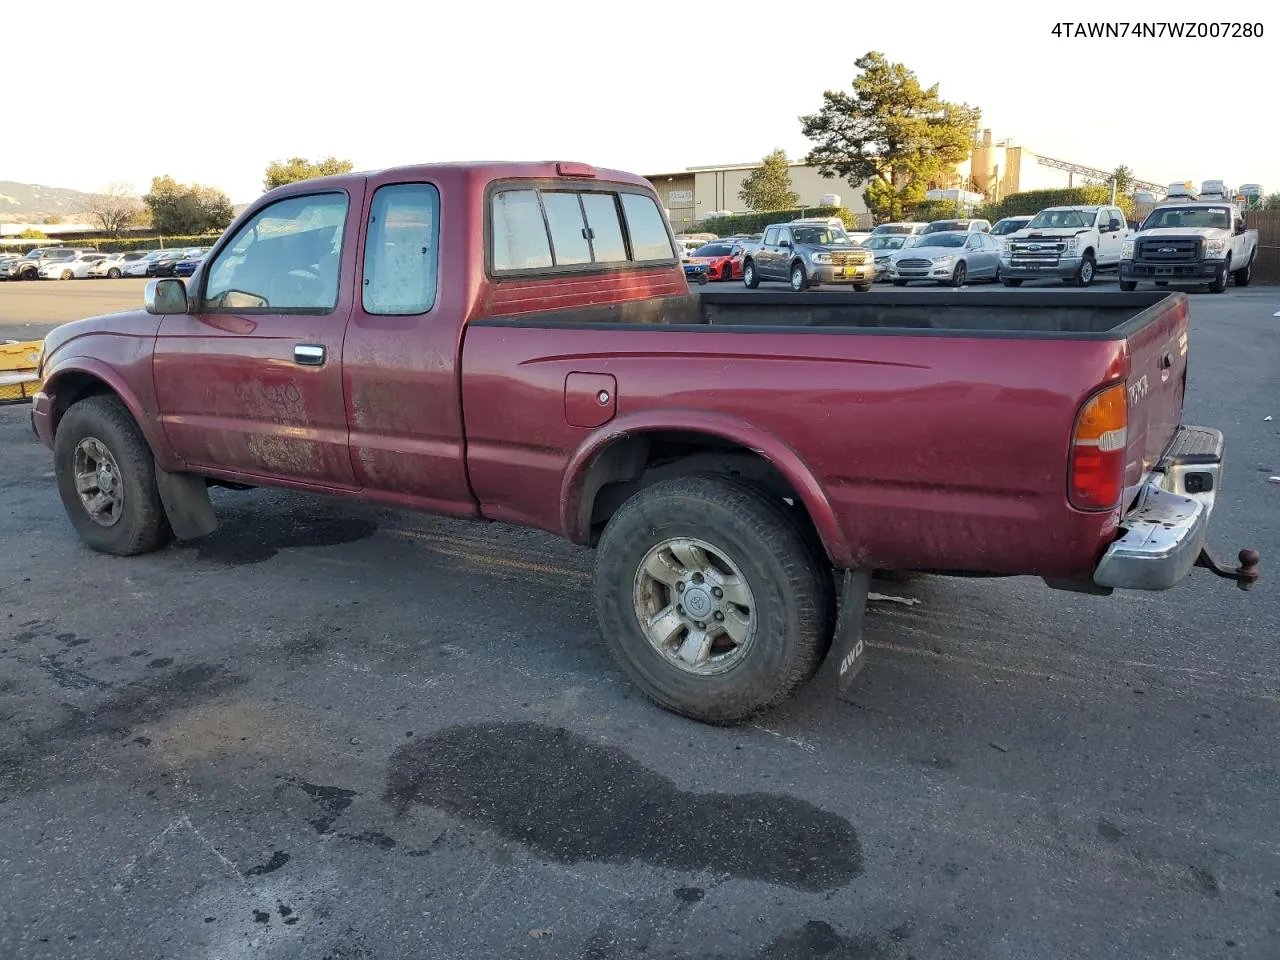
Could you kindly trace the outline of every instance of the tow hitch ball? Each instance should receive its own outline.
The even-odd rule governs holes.
[[[1223,578],[1235,580],[1238,587],[1243,590],[1249,590],[1259,579],[1260,554],[1254,549],[1240,549],[1238,556],[1241,565],[1237,567],[1227,566],[1219,562],[1207,547],[1203,547],[1195,565],[1204,568]]]

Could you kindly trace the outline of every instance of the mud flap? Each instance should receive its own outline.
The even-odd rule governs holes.
[[[170,473],[160,468],[157,463],[155,473],[159,494],[168,519],[176,537],[182,540],[196,539],[212,534],[218,525],[209,495],[207,482],[203,477],[182,473]]]
[[[843,570],[840,592],[838,614],[831,652],[831,656],[836,662],[838,693],[841,699],[849,700],[854,682],[866,665],[866,650],[864,640],[864,626],[872,573],[870,569]]]

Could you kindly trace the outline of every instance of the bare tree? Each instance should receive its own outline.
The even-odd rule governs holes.
[[[124,229],[133,223],[142,209],[141,200],[134,194],[130,184],[117,182],[109,185],[100,192],[91,196],[86,212],[94,222],[113,237],[118,237]]]

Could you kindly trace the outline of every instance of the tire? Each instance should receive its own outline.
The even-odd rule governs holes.
[[[708,275],[704,272],[700,274],[699,273],[697,281],[698,285],[706,285],[708,282]]]
[[[809,285],[809,281],[806,269],[802,262],[798,261],[792,264],[789,275],[789,281],[792,291],[797,293],[802,292],[807,289]]]
[[[1123,292],[1131,292],[1137,289],[1137,281],[1129,281],[1121,280],[1119,283],[1119,289]]]
[[[1002,283],[1002,267],[998,262],[996,268],[993,278],[992,283]]]
[[[34,280],[38,278],[38,271],[31,269],[25,269],[20,275],[19,279],[24,280]]]
[[[70,270],[64,270],[61,275],[61,279],[65,281],[74,279],[74,273]]]
[[[1231,267],[1230,257],[1228,257],[1219,276],[1215,278],[1212,282],[1208,284],[1208,288],[1211,293],[1220,294],[1225,292],[1230,281]]]
[[[121,276],[121,271],[117,268],[111,268],[108,270],[107,277],[110,279],[119,279]]]
[[[743,282],[745,287],[749,289],[756,289],[759,285],[759,278],[753,261],[748,260],[744,263],[743,270]]]
[[[1166,287],[1169,285],[1168,281],[1156,280],[1154,282],[1156,286],[1161,287]]]
[[[59,492],[68,516],[81,539],[94,550],[118,556],[129,556],[154,551],[173,540],[173,533],[159,497],[152,452],[124,404],[114,396],[94,396],[74,404],[63,417],[55,433],[54,460]],[[76,468],[88,466],[103,449],[109,458],[108,468],[122,497],[112,516],[94,518],[77,487]],[[88,499],[98,499],[105,491],[97,485],[98,494]],[[101,469],[92,482],[101,483]]]
[[[853,289],[857,292],[867,292],[871,290],[871,284],[854,284]]]
[[[891,282],[893,286],[898,287],[905,287],[907,284],[907,280],[903,279],[892,279]]]
[[[1071,285],[1079,287],[1089,287],[1096,276],[1096,262],[1092,254],[1086,253],[1083,257],[1074,277],[1069,281]]]
[[[1233,278],[1234,282],[1237,287],[1245,287],[1249,286],[1252,276],[1252,266],[1254,258],[1252,255],[1246,265],[1233,273]]]
[[[953,287],[960,287],[964,285],[967,278],[967,268],[964,261],[960,261],[953,269],[953,273],[949,281],[949,285]]]
[[[1005,287],[1012,288],[1016,288],[1021,286],[1023,281],[1021,278],[1008,278],[1002,277],[1001,282]]]
[[[740,722],[785,699],[815,674],[830,646],[835,612],[834,581],[824,555],[820,558],[797,520],[781,500],[739,480],[714,475],[693,475],[662,481],[637,492],[610,520],[598,545],[595,575],[595,604],[600,627],[617,661],[647,697],[668,710],[700,721],[721,724]],[[688,559],[714,556],[730,574],[719,583],[731,583],[734,569],[747,590],[736,593],[751,603],[745,608],[700,590],[699,606],[718,614],[713,605],[724,607],[739,625],[749,620],[749,634],[736,648],[729,633],[708,617],[710,645],[697,648],[703,662],[689,663],[675,652],[698,638],[690,613],[675,614],[677,597],[693,597],[692,585],[718,582],[712,577],[697,582]],[[640,617],[670,609],[672,627],[665,650],[650,640]],[[673,578],[688,576],[671,587],[645,573],[647,557]],[[666,545],[682,543],[683,562]]]

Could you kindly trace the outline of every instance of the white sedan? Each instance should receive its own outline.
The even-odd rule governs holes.
[[[57,279],[66,280],[87,278],[91,267],[98,262],[105,259],[106,254],[83,254],[70,259],[66,259],[49,262],[39,268],[39,275],[40,279]]]
[[[152,261],[168,254],[173,251],[162,250],[157,251],[153,251],[138,259],[126,264],[123,270],[124,276],[137,277],[146,277],[148,268]]]
[[[128,265],[144,257],[147,252],[110,253],[91,268],[88,275],[93,278],[106,278],[115,279],[121,277]]]

